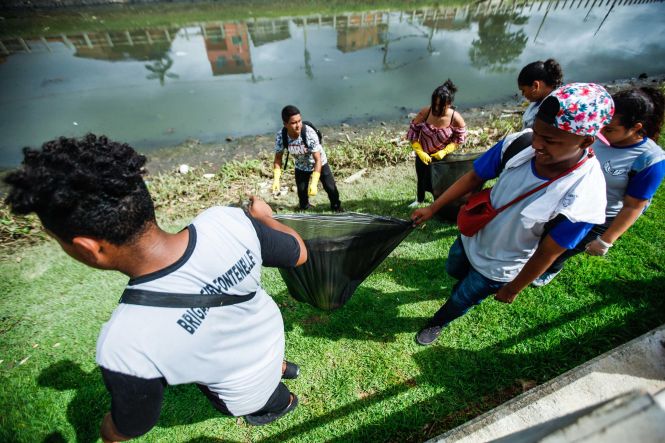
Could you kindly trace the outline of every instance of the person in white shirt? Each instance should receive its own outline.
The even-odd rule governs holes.
[[[521,134],[514,134],[499,142],[474,162],[473,169],[452,185],[428,207],[414,211],[411,218],[417,225],[429,219],[443,206],[482,186],[488,180],[498,178],[490,194],[491,205],[496,209],[557,177],[556,181],[508,207],[472,236],[460,235],[451,247],[446,264],[446,271],[458,281],[447,301],[416,336],[416,341],[423,346],[435,341],[444,327],[492,294],[501,302],[512,303],[520,292],[543,272],[564,251],[576,246],[595,224],[603,222],[605,217],[605,188],[600,165],[589,149],[602,127],[608,124],[614,112],[612,98],[601,86],[587,83],[574,83],[560,87],[542,102],[534,125],[532,143],[503,164],[507,149]]]
[[[306,210],[311,208],[309,197],[318,195],[318,185],[319,179],[329,199],[331,212],[343,212],[338,189],[324,149],[322,145],[322,134],[309,122],[303,121],[300,110],[292,105],[286,105],[281,112],[283,127],[276,135],[274,149],[275,154],[273,162],[273,181],[272,190],[274,194],[280,193],[280,180],[283,168],[287,166],[282,164],[283,154],[287,152],[287,161],[289,155],[293,157],[295,179],[300,210]]]
[[[611,123],[603,128],[602,132],[611,145],[596,142],[593,148],[601,165],[606,184],[607,196],[606,221],[593,227],[584,239],[574,248],[565,252],[553,263],[547,271],[531,284],[540,287],[550,283],[563,268],[566,260],[579,253],[586,252],[590,255],[605,255],[613,245],[637,220],[646,211],[651,200],[665,176],[665,151],[656,143],[663,125],[665,105],[665,96],[659,89],[648,87],[642,87],[620,91],[613,95],[616,111]]]
[[[261,266],[294,267],[306,262],[307,254],[303,240],[296,232],[273,219],[270,206],[254,197],[247,213],[240,208],[214,207],[203,212],[186,228],[177,233],[167,233],[156,222],[153,203],[142,176],[146,159],[129,146],[90,134],[81,139],[61,138],[44,143],[41,150],[26,150],[23,165],[4,179],[12,187],[5,201],[16,214],[36,213],[47,231],[71,257],[94,268],[119,271],[131,278],[120,302],[98,337],[96,359],[106,386],[111,395],[111,411],[104,417],[100,431],[103,442],[127,440],[147,433],[159,419],[164,390],[167,385],[195,383],[217,409],[226,415],[243,416],[248,423],[258,425],[269,423],[294,410],[299,401],[280,380],[298,376],[297,365],[284,361],[284,328],[281,314],[276,304],[260,285]],[[224,297],[223,304],[212,307],[168,307],[153,302],[165,294],[183,299]],[[123,301],[130,291],[142,293],[146,299],[141,303]]]
[[[543,100],[554,90],[562,85],[563,77],[563,72],[561,67],[555,59],[549,59],[545,61],[538,61],[530,63],[523,67],[519,74],[517,79],[518,87],[522,94],[530,103],[526,110],[524,111],[522,119],[523,122],[522,129],[532,128],[539,108]]]

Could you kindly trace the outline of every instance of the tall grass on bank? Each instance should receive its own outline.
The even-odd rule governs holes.
[[[263,152],[255,159],[229,161],[221,166],[215,175],[205,174],[203,168],[193,167],[190,173],[180,174],[170,172],[146,176],[146,181],[154,201],[159,220],[168,223],[197,214],[202,209],[215,205],[238,204],[246,200],[248,194],[256,194],[268,199],[267,186],[272,177],[272,153]],[[368,135],[328,145],[328,138],[324,140],[330,163],[338,180],[363,169],[375,169],[398,165],[411,160],[413,156],[409,144],[400,137],[382,130]],[[4,201],[0,205],[0,244],[7,252],[29,244],[38,243],[46,238],[38,219],[34,214],[26,217],[12,215]],[[468,140],[462,149],[471,151],[487,149],[497,140],[519,127],[520,121],[516,116],[508,118],[491,118],[481,127],[470,131]],[[287,202],[296,204],[293,195]],[[287,175],[283,183],[290,183]],[[292,167],[286,174],[292,174]]]

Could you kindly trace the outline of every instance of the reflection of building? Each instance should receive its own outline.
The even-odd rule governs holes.
[[[385,42],[388,24],[383,22],[383,13],[367,13],[350,15],[343,18],[337,18],[337,48],[343,52],[350,52],[382,44]]]
[[[18,52],[30,53],[34,50],[38,51],[42,50],[53,51],[48,43],[61,43],[68,47],[76,50],[75,56],[79,57],[113,61],[124,60],[158,60],[168,53],[172,40],[178,32],[178,28],[155,28],[129,31],[109,32],[79,32],[49,37],[41,37],[37,40],[29,41],[19,38],[0,40],[0,53],[7,55]]]
[[[75,57],[114,61],[131,60],[145,61],[150,60],[159,60],[169,52],[173,35],[177,35],[178,29],[151,29],[117,32],[104,32],[73,34],[57,39],[48,39],[52,41],[57,40],[62,41],[69,46],[73,46],[76,50]]]
[[[213,75],[223,75],[243,73],[251,73],[252,69],[251,58],[249,49],[248,32],[246,23],[207,23],[201,26],[204,36],[206,50],[212,69]]]
[[[428,14],[427,15],[427,10],[423,17],[422,24],[425,26],[435,30],[458,30],[470,28],[470,22],[469,9],[468,6],[463,8],[449,8],[435,9]]]
[[[79,36],[75,35],[68,37],[69,41],[76,49],[76,56],[86,58],[106,60],[156,60],[168,53],[171,45],[171,37],[177,33],[177,29],[147,29],[121,32],[97,33],[87,33]]]
[[[253,45],[256,47],[269,43],[288,39],[291,37],[289,27],[289,21],[284,19],[279,19],[275,20],[259,20],[251,22],[247,24]]]

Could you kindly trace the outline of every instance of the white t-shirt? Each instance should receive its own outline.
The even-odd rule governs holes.
[[[522,118],[523,124],[521,129],[533,128],[536,116],[542,102],[542,100],[535,102],[531,102],[524,112]]]
[[[168,384],[198,383],[206,386],[222,400],[233,415],[245,415],[256,411],[264,406],[280,381],[284,349],[284,329],[281,315],[275,303],[260,286],[262,246],[252,222],[241,209],[216,207],[201,213],[189,227],[190,240],[186,252],[177,262],[162,270],[129,281],[128,288],[164,292],[202,294],[221,293],[240,295],[257,292],[251,300],[233,305],[211,308],[180,309],[120,304],[102,329],[97,344],[97,364],[108,370],[145,379],[164,378]]]
[[[295,168],[303,171],[310,172],[314,170],[315,162],[313,153],[319,152],[322,166],[327,165],[327,156],[322,146],[314,129],[303,123],[303,128],[306,132],[307,144],[303,143],[301,135],[293,139],[287,134],[288,150],[289,154],[293,157]],[[281,130],[276,133],[275,145],[274,149],[276,153],[283,152],[284,148],[282,136],[283,130]]]
[[[665,172],[665,154],[660,146],[650,139],[645,137],[641,142],[628,146],[621,147],[607,146],[598,141],[592,146],[601,165],[607,186],[607,208],[606,213],[607,217],[615,217],[623,207],[623,200],[626,195],[642,200],[642,199],[651,200],[663,179]]]
[[[494,281],[509,282],[514,279],[536,250],[543,234],[546,223],[561,214],[567,218],[567,225],[557,233],[556,241],[563,247],[570,247],[588,232],[591,223],[600,223],[604,222],[605,190],[600,166],[596,158],[591,158],[571,174],[556,181],[547,187],[508,207],[472,237],[460,236],[465,252],[473,268],[484,276]],[[493,207],[497,209],[548,180],[537,175],[534,165],[534,151],[530,146],[519,153],[507,163],[504,171],[500,169],[501,158],[512,140],[517,139],[524,131],[506,137],[474,162],[474,169],[479,176],[487,180],[500,175],[491,192],[490,197]]]

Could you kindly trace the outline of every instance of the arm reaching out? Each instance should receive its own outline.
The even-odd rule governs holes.
[[[275,154],[273,168],[273,179],[272,190],[273,194],[279,193],[280,189],[280,183],[282,162],[283,152],[279,152]]]
[[[504,303],[512,303],[519,293],[523,289],[547,270],[557,257],[563,253],[566,249],[558,245],[550,235],[547,235],[527,262],[515,279],[501,288],[495,296],[495,299]]]
[[[606,254],[613,243],[631,227],[643,212],[648,202],[646,199],[638,199],[625,194],[623,207],[619,212],[614,220],[603,234],[586,245],[586,252],[590,255],[594,255],[601,256]]]
[[[296,266],[303,264],[307,259],[307,250],[303,240],[297,232],[291,228],[273,219],[273,212],[269,205],[259,198],[255,196],[251,196],[250,199],[249,212],[252,217],[266,226],[280,232],[290,235],[296,239],[300,248],[300,254]]]
[[[484,181],[473,169],[464,175],[454,183],[429,206],[424,208],[420,208],[414,211],[411,215],[411,219],[416,226],[428,220],[438,211],[444,206],[462,197],[468,193],[473,191],[482,185]]]

